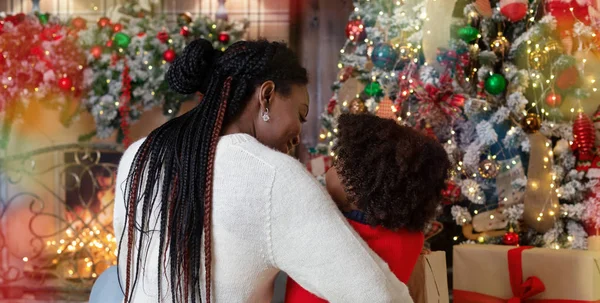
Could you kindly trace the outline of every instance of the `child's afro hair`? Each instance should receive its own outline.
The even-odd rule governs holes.
[[[353,115],[346,114],[339,116],[338,127],[338,139],[333,151],[337,154],[336,168],[348,195],[349,201],[366,214],[368,223],[373,226],[382,226],[388,229],[405,229],[411,231],[423,231],[428,223],[435,218],[442,198],[441,193],[444,188],[450,165],[447,155],[441,144],[411,128],[398,125],[394,120],[381,118],[368,114]]]

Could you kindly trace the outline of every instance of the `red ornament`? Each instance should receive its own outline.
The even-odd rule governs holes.
[[[189,28],[186,26],[182,26],[184,27],[181,27],[180,31],[180,35],[185,36],[183,37],[188,37],[190,34]]]
[[[499,7],[500,5],[500,11],[509,21],[514,22],[521,20],[526,16],[528,8],[528,0],[500,0]]]
[[[593,154],[593,150],[595,143],[595,131],[594,126],[590,118],[583,112],[579,112],[573,124],[573,133],[574,139],[573,144],[573,148],[578,151],[579,156],[588,156]]]
[[[176,57],[176,52],[172,49],[168,49],[163,53],[163,57],[165,61],[170,62],[172,62]]]
[[[348,22],[345,31],[347,38],[354,42],[361,41],[365,39],[366,37],[366,32],[365,27],[362,21],[360,20],[353,20]]]
[[[447,180],[446,183],[446,188],[442,190],[442,195],[444,199],[443,202],[446,205],[452,204],[458,202],[460,198],[461,194],[461,188],[455,182],[451,180]]]
[[[137,34],[138,37],[142,37],[145,36],[146,33],[145,32],[141,32]]]
[[[167,32],[163,31],[162,31],[158,33],[157,34],[157,39],[163,43],[167,43],[169,39],[169,34]]]
[[[579,73],[576,67],[572,66],[562,71],[558,76],[555,83],[556,83],[556,87],[562,90],[568,89],[572,87],[578,83],[579,81]]]
[[[332,115],[334,111],[337,104],[337,100],[335,98],[331,98],[328,104],[327,108],[328,114]]]
[[[519,243],[519,235],[512,230],[512,227],[509,232],[505,233],[503,237],[502,238],[502,242],[506,245],[518,245]]]
[[[110,48],[112,48],[113,44],[113,40],[109,40],[106,42],[106,46]]]
[[[78,30],[81,30],[86,29],[87,25],[87,21],[84,19],[80,17],[75,17],[71,22],[72,27]]]
[[[45,27],[42,31],[40,35],[40,38],[46,41],[56,41],[61,39],[62,35],[57,34],[61,30],[60,26],[55,26],[53,27]]]
[[[123,25],[119,23],[117,23],[113,25],[113,32],[119,32],[123,29]]]
[[[230,34],[227,32],[222,32],[218,34],[218,39],[221,43],[225,44],[229,43],[230,39]]]
[[[90,50],[90,52],[95,59],[99,59],[101,56],[103,51],[101,46],[93,46]]]
[[[547,95],[545,101],[547,105],[554,108],[560,106],[562,102],[562,98],[560,94],[557,94],[552,92]]]
[[[99,19],[97,24],[98,24],[99,27],[103,27],[102,28],[107,26],[111,24],[110,19],[106,17],[103,17]]]
[[[71,79],[67,77],[63,77],[58,80],[58,85],[61,90],[67,91],[71,90],[72,84],[73,84]]]

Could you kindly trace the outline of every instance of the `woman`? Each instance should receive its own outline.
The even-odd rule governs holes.
[[[284,44],[262,41],[235,43],[223,53],[214,49],[207,40],[196,40],[187,46],[168,71],[167,78],[172,88],[182,94],[203,93],[203,99],[196,108],[154,130],[146,139],[136,142],[124,154],[119,167],[115,217],[116,232],[123,231],[120,241],[119,270],[127,302],[269,302],[273,292],[273,280],[280,269],[310,291],[333,302],[411,302],[406,286],[397,280],[387,267],[349,227],[331,199],[297,161],[285,154],[299,142],[299,132],[309,110],[306,70],[301,67],[296,56]]]

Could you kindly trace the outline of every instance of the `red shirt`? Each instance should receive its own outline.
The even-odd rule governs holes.
[[[396,276],[401,281],[406,284],[410,277],[424,244],[424,237],[423,233],[417,232],[410,232],[403,230],[397,231],[393,231],[380,227],[372,227],[349,219],[350,224],[358,233],[375,253],[383,260],[388,263],[390,269]],[[310,293],[290,278],[288,278],[286,290],[285,303],[315,303],[328,302]]]

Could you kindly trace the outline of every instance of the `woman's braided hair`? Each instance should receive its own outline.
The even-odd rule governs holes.
[[[149,237],[137,236],[137,244],[134,249],[134,235],[136,231],[142,234],[156,229],[151,223],[152,211],[158,211],[160,240],[158,275],[159,301],[161,297],[163,270],[168,270],[170,288],[173,302],[201,302],[201,270],[205,270],[206,303],[211,301],[211,218],[213,171],[215,152],[219,137],[224,126],[235,119],[242,112],[256,87],[269,80],[274,81],[276,92],[288,96],[293,84],[304,85],[308,83],[306,70],[301,66],[296,55],[283,43],[264,41],[244,41],[233,44],[224,52],[214,49],[210,41],[199,39],[190,43],[167,71],[167,79],[172,89],[180,93],[189,94],[200,92],[203,96],[199,105],[181,116],[173,119],[151,132],[137,152],[127,180],[125,196],[127,200],[127,214],[124,233],[128,233],[125,293],[125,302],[132,302],[134,290],[143,261],[139,256],[134,260],[134,251],[143,252]],[[202,248],[205,254],[205,269],[201,268]],[[160,198],[161,204],[155,204],[156,198]],[[135,276],[131,276],[135,265]]]

